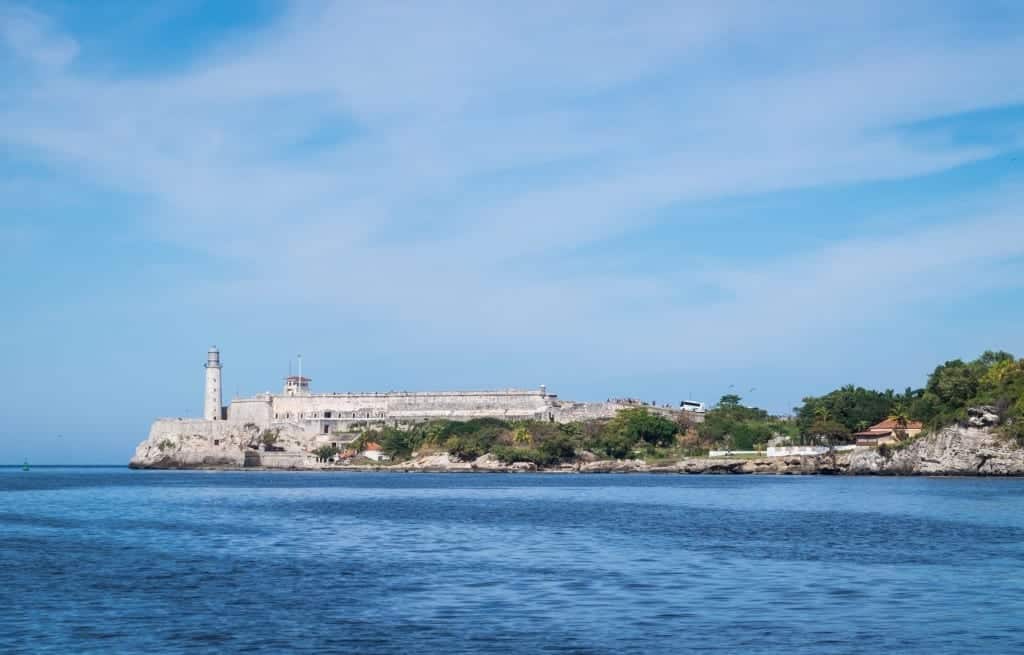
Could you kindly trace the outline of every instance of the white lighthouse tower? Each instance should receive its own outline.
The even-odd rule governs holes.
[[[221,365],[219,357],[219,352],[216,346],[211,346],[208,352],[208,357],[205,366],[206,371],[205,380],[204,408],[203,417],[208,420],[221,420],[222,399],[221,388]]]

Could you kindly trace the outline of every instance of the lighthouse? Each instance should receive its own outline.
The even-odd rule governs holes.
[[[210,346],[205,367],[206,372],[205,377],[204,411],[202,416],[208,420],[221,420],[222,399],[221,388],[221,365],[217,346]]]

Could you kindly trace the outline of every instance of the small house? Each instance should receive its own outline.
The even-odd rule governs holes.
[[[866,430],[853,434],[856,439],[856,444],[860,446],[876,446],[893,444],[904,438],[914,438],[923,431],[923,424],[918,421],[904,421],[890,417],[870,427]]]
[[[385,454],[384,454],[382,446],[380,444],[371,441],[366,443],[361,454],[363,456],[374,461],[387,461],[391,458]]]

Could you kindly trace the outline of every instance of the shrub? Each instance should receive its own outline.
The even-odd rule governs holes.
[[[635,444],[634,440],[627,436],[617,432],[607,431],[606,433],[599,436],[593,441],[593,449],[613,459],[625,459],[631,454]]]
[[[657,414],[652,414],[645,408],[632,408],[619,411],[616,416],[606,425],[608,430],[630,440],[634,443],[640,440],[652,445],[670,446],[675,442],[678,426],[672,421]]]
[[[379,430],[363,433],[367,440],[374,441],[381,445],[383,452],[393,458],[403,458],[408,456],[420,443],[419,435],[413,431],[406,431],[391,427],[387,427]]]
[[[556,463],[562,460],[571,459],[575,458],[575,446],[571,438],[565,435],[560,435],[555,437],[547,439],[540,444],[537,449],[541,456],[552,463]]]
[[[465,435],[463,436],[453,436],[448,438],[445,442],[445,448],[448,453],[460,460],[465,460],[476,459],[489,451],[492,444],[487,442],[478,435]]]
[[[264,430],[260,436],[260,442],[265,446],[272,446],[278,441],[279,437],[279,431],[275,430]]]
[[[318,448],[314,451],[318,461],[327,461],[334,457],[339,452],[338,448],[332,445],[325,445]]]
[[[513,447],[500,445],[493,448],[493,453],[502,463],[509,464],[517,462],[531,462],[540,466],[546,465],[548,463],[545,457],[538,450],[531,448]]]

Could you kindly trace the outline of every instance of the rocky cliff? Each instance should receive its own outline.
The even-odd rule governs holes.
[[[953,426],[919,439],[900,449],[872,449],[857,451],[835,458],[836,472],[851,474],[914,475],[966,475],[1011,476],[1024,475],[1024,450],[1014,442],[1002,437],[995,428],[999,420],[991,407],[970,409],[966,425]]]
[[[245,461],[244,452],[247,445],[258,438],[260,432],[255,426],[249,427],[243,424],[215,421],[184,419],[164,419],[153,422],[148,438],[139,444],[129,466],[133,468],[193,468],[216,467],[242,467]]]
[[[130,468],[238,468],[260,466],[271,468],[318,468],[315,458],[309,451],[319,444],[304,431],[282,429],[267,431],[254,424],[229,421],[212,421],[196,419],[161,419],[153,422],[147,439],[139,444],[129,464]],[[272,436],[273,444],[270,448],[264,441],[269,432]]]

